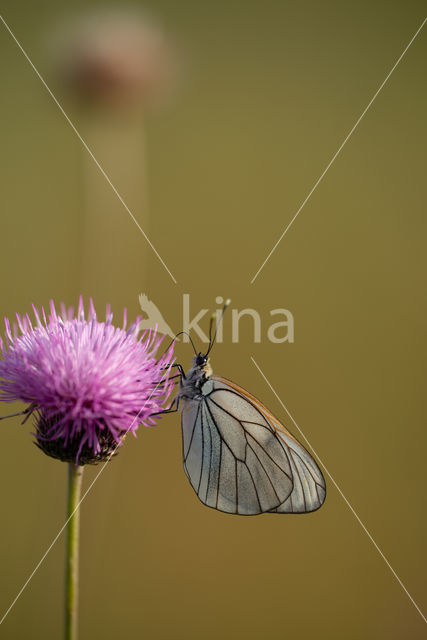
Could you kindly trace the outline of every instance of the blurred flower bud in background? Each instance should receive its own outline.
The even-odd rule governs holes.
[[[54,37],[53,54],[56,75],[59,81],[75,94],[81,102],[92,106],[152,108],[169,96],[176,84],[178,68],[177,56],[163,29],[157,22],[137,10],[99,9],[95,12],[87,13],[68,21],[58,28]]]

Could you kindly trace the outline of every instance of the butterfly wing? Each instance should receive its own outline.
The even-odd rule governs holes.
[[[223,378],[214,377],[214,384],[218,391],[237,394],[246,400],[258,413],[260,422],[265,421],[272,430],[285,452],[290,465],[293,484],[292,491],[280,505],[269,510],[276,513],[305,513],[317,510],[324,502],[326,495],[326,485],[322,474],[317,464],[312,457],[296,439],[271,413],[262,403],[245,390],[234,383]],[[236,418],[243,418],[242,411]],[[209,397],[215,398],[215,394]]]
[[[261,403],[243,389],[223,378],[212,377],[202,386],[202,396],[197,399],[183,399],[182,424],[184,469],[200,500],[206,505],[228,513],[251,515],[267,512],[308,512],[319,508],[325,498],[325,484],[321,473],[313,459],[296,440]]]
[[[245,515],[254,515],[275,509],[286,501],[293,489],[292,470],[285,450],[267,422],[260,417],[256,409],[242,396],[217,388],[217,382],[211,379],[203,386],[201,399],[184,399],[181,417],[183,437],[183,450],[184,468],[192,486],[203,503],[224,512]]]

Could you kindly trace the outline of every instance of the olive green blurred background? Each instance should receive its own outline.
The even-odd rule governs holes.
[[[231,313],[224,321],[225,340],[212,352],[213,370],[244,385],[295,432],[279,403],[249,359],[254,357],[420,607],[427,608],[425,584],[426,302],[425,132],[427,32],[421,33],[253,286],[249,281],[425,17],[422,2],[320,2],[159,0],[144,4],[163,22],[181,56],[180,86],[168,104],[139,122],[85,115],[59,88],[58,97],[178,281],[173,283],[103,178],[91,165],[81,144],[4,28],[0,28],[2,213],[0,263],[1,314],[9,316],[53,299],[75,305],[79,293],[93,297],[100,313],[108,300],[119,317],[124,305],[132,317],[138,314],[138,293],[147,292],[176,331],[182,324],[182,293],[191,293],[191,309],[216,308],[215,296],[231,297],[234,309],[257,308],[262,318],[262,342],[255,345],[249,320],[243,325],[239,344],[230,343]],[[182,470],[179,417],[173,414],[126,443],[117,459],[109,464],[82,505],[81,638],[214,639],[242,638],[415,639],[426,637],[422,619],[328,478],[328,498],[319,513],[303,516],[230,517],[200,505]],[[42,455],[31,442],[30,427],[17,419],[2,423],[1,501],[2,505],[0,615],[5,611],[64,522],[66,467]],[[2,638],[61,638],[63,538],[59,539],[1,627]],[[42,0],[35,3],[4,0],[2,14],[42,74],[49,77],[47,42],[68,3]],[[270,308],[291,309],[295,319],[295,344],[272,345],[266,338]],[[186,367],[190,363],[191,347],[180,343],[177,357]],[[99,224],[87,223],[90,209],[97,212]],[[86,487],[99,468],[86,470]],[[140,169],[145,138],[145,177]],[[75,10],[97,3],[73,2]]]

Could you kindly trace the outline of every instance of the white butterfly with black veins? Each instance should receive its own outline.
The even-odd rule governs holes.
[[[305,513],[317,510],[324,502],[326,494],[325,480],[318,466],[312,457],[294,437],[270,412],[263,404],[245,390],[227,379],[212,375],[208,356],[215,339],[215,334],[205,355],[199,353],[194,356],[191,369],[185,375],[180,366],[180,386],[175,404],[182,404],[181,420],[182,428],[184,469],[194,490],[205,505],[227,513],[243,515],[254,515],[268,512],[281,513]]]

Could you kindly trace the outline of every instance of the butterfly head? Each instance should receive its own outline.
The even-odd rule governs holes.
[[[194,398],[200,395],[201,388],[206,380],[211,377],[213,373],[209,359],[209,354],[215,342],[217,334],[218,327],[222,319],[224,312],[230,303],[230,299],[226,301],[216,325],[215,331],[212,336],[213,324],[217,314],[212,314],[209,329],[209,343],[208,348],[205,354],[197,351],[190,335],[185,332],[189,339],[193,347],[195,355],[193,356],[191,369],[187,372],[185,376],[181,377],[180,388],[178,395],[181,397]]]
[[[206,378],[212,376],[212,367],[211,369],[209,358],[207,354],[197,353],[193,358],[193,367],[198,369],[199,371],[203,372]]]

